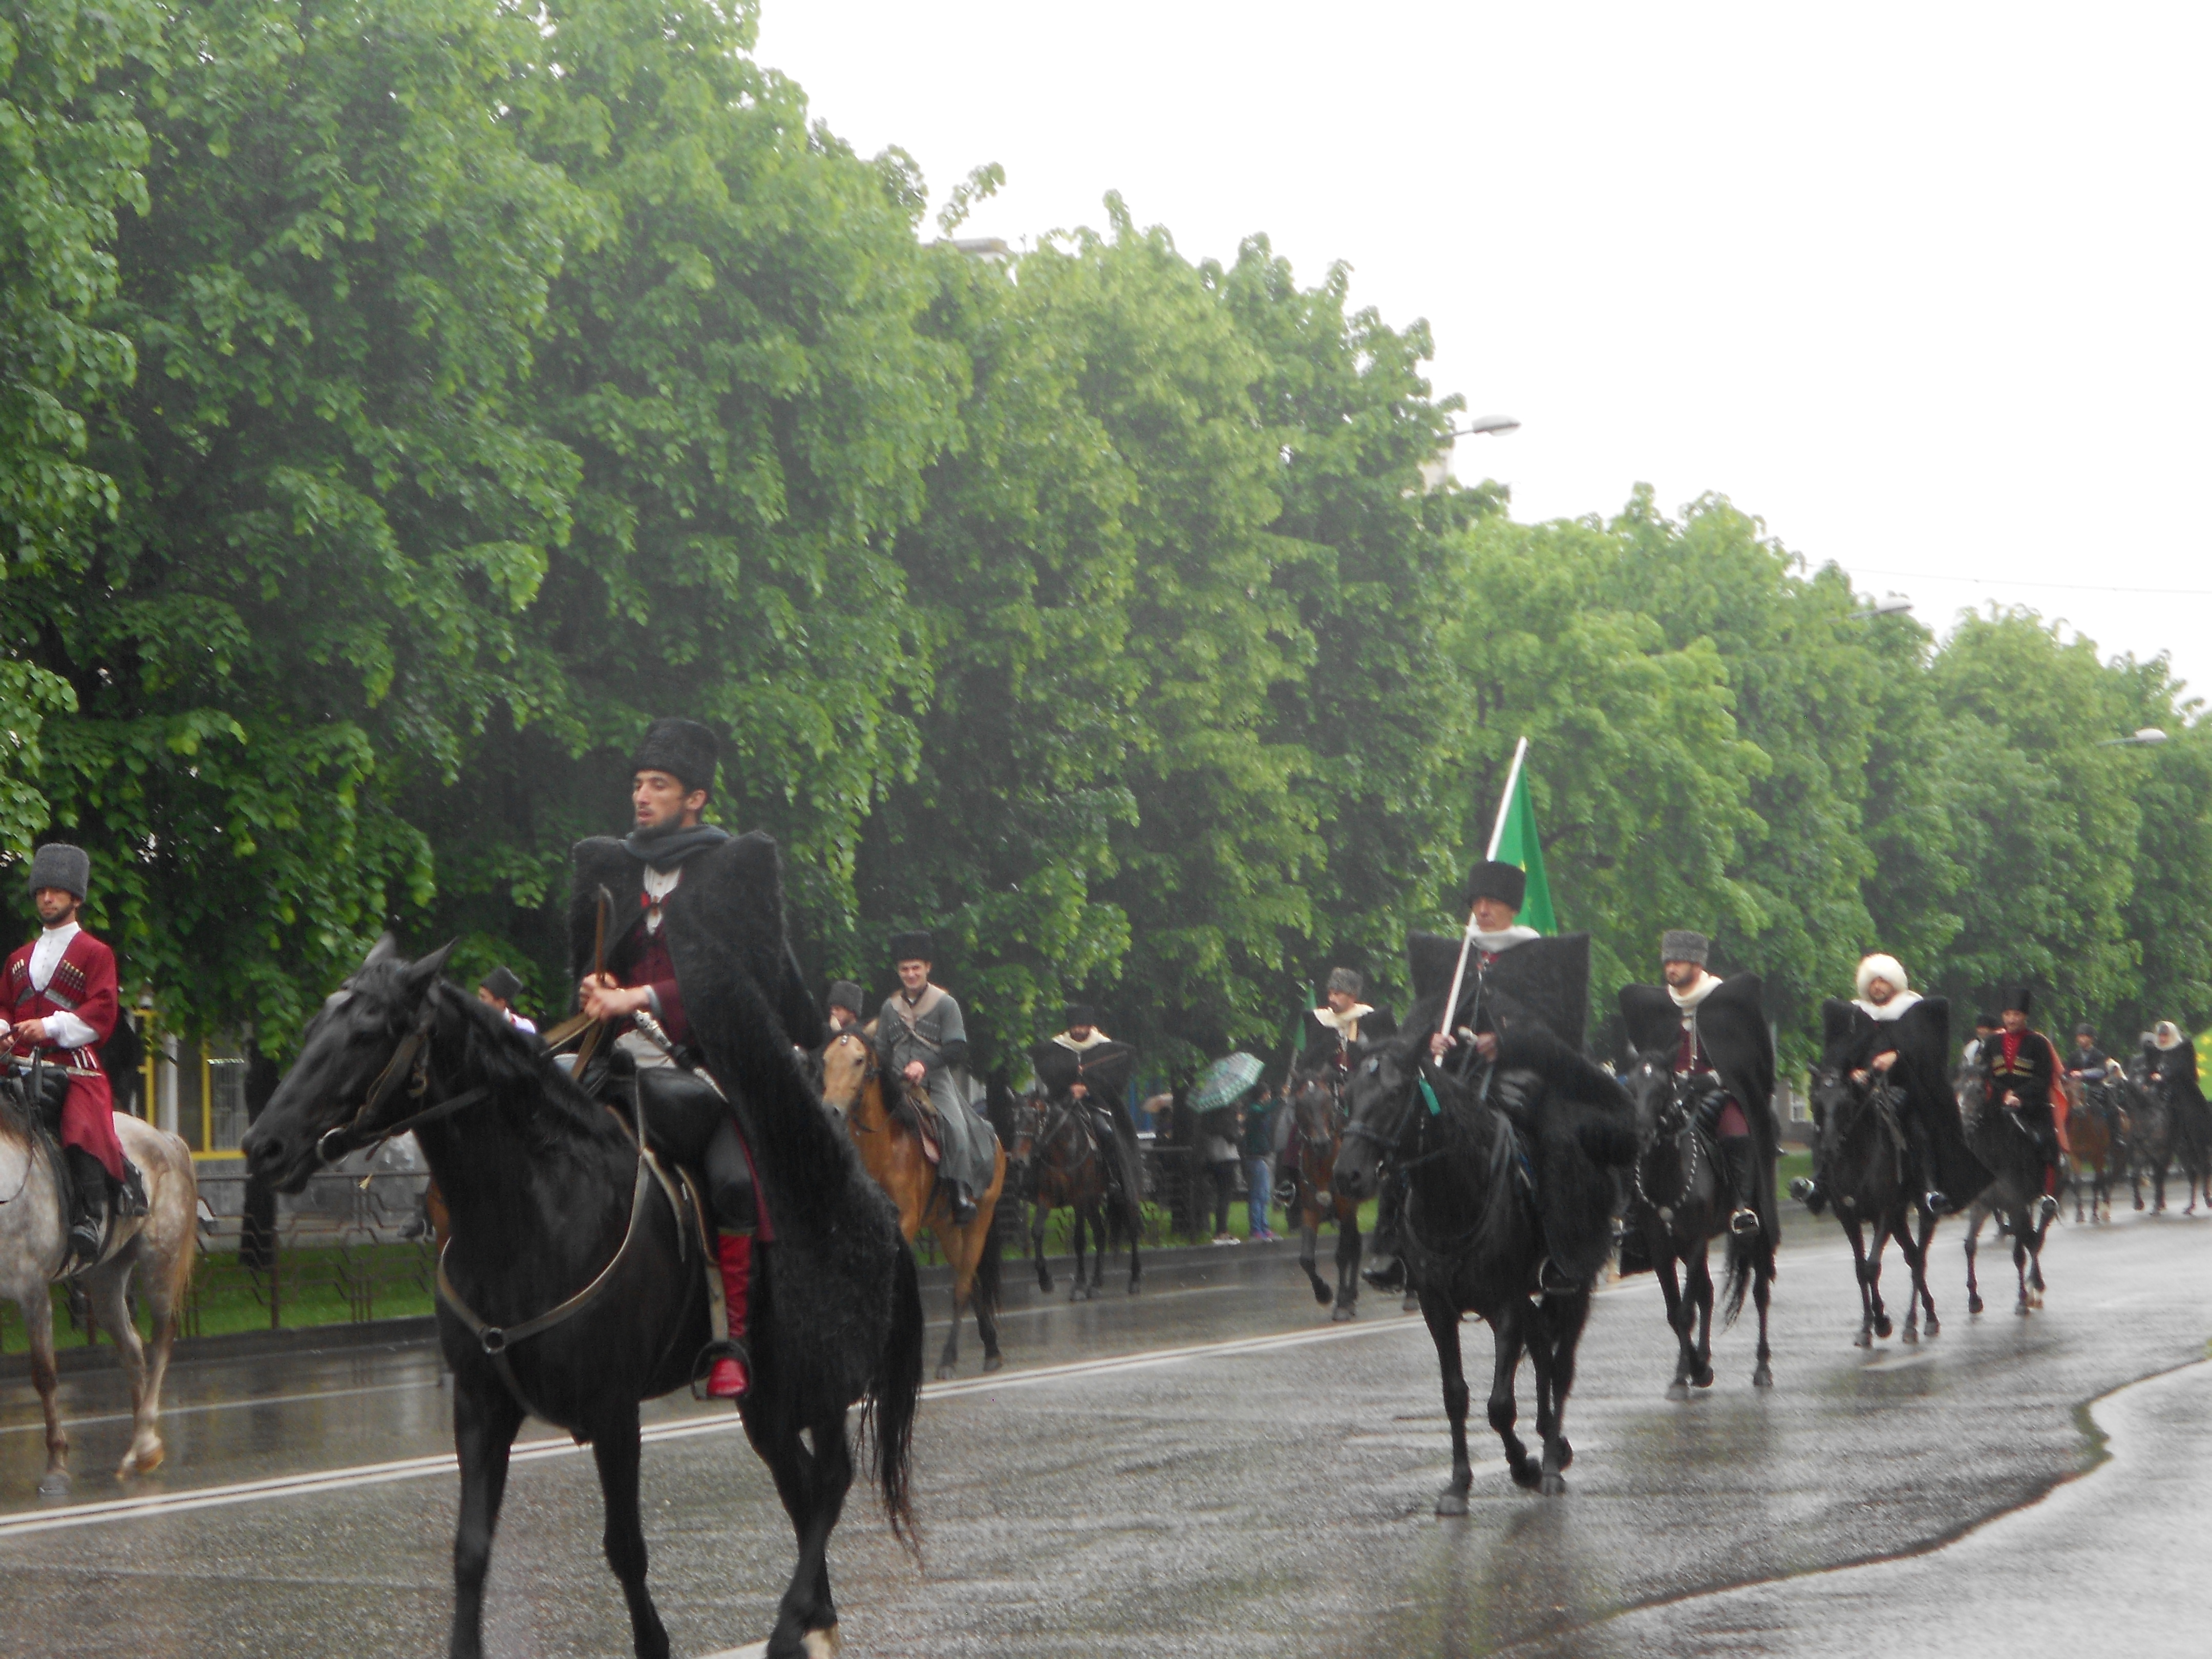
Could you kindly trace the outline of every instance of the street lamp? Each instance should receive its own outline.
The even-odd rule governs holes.
[[[1504,415],[1493,414],[1478,417],[1471,422],[1467,427],[1449,429],[1445,435],[1450,439],[1477,435],[1504,435],[1518,429],[1522,424],[1517,418]]]
[[[1869,608],[1850,613],[1846,619],[1862,621],[1879,617],[1908,613],[1913,609],[1913,603],[1908,597],[1892,592]]]
[[[2169,741],[2169,734],[2161,728],[2146,726],[2129,736],[2101,741],[2098,746],[2155,746]]]

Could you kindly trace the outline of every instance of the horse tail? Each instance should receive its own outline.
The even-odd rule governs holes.
[[[896,1257],[890,1323],[870,1402],[877,1478],[886,1515],[895,1535],[919,1559],[920,1548],[911,1498],[911,1443],[924,1370],[924,1315],[912,1249],[902,1244]],[[992,1293],[995,1301],[997,1273],[993,1250]]]
[[[1726,1249],[1726,1270],[1723,1287],[1723,1329],[1732,1327],[1741,1312],[1759,1255],[1768,1248],[1766,1232],[1764,1226],[1749,1235],[1729,1234]]]

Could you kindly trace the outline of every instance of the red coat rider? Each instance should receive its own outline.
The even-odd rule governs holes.
[[[8,959],[4,985],[13,1055],[27,1059],[35,1050],[66,1069],[70,1085],[62,1114],[60,1137],[71,1179],[69,1250],[86,1262],[96,1259],[101,1244],[101,1205],[119,1188],[125,1176],[125,1156],[114,1127],[110,1083],[102,1068],[98,1047],[112,1035],[118,1016],[118,975],[112,950],[82,928],[76,918],[88,887],[89,856],[76,847],[52,842],[35,852],[28,884],[44,928],[38,940],[18,948]]]

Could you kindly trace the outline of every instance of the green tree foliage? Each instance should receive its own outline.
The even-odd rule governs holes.
[[[1967,618],[1944,641],[1906,618],[1864,618],[1840,572],[1813,569],[1719,497],[1666,516],[1645,489],[1610,520],[1515,524],[1500,491],[1437,476],[1457,399],[1431,394],[1427,330],[1352,308],[1341,268],[1307,288],[1260,237],[1226,264],[1191,261],[1109,197],[1105,222],[1002,260],[923,243],[924,182],[898,150],[865,160],[811,118],[799,88],[753,60],[754,8],[575,0],[526,11],[432,0],[185,0],[161,9],[15,0],[0,18],[0,846],[19,854],[50,822],[96,854],[95,915],[175,1022],[248,1023],[274,1051],[380,927],[465,938],[465,969],[509,961],[549,1007],[566,1004],[557,908],[570,841],[620,823],[627,749],[655,714],[701,717],[728,739],[718,817],[777,833],[811,964],[884,983],[883,932],[927,924],[993,1059],[1053,1029],[1062,996],[1089,996],[1160,1070],[1279,1038],[1297,988],[1345,961],[1401,997],[1404,931],[1453,924],[1458,878],[1484,845],[1512,745],[1523,735],[1563,921],[1593,932],[1601,1010],[1673,925],[1712,931],[1720,963],[1761,970],[1790,1054],[1874,945],[1960,1000],[2019,976],[2117,1038],[2158,1017],[2212,1018],[2212,737],[2162,662],[2113,661],[2025,611]],[[945,234],[1002,175],[987,166],[952,193]],[[2147,724],[2176,734],[2158,750],[2108,742]]]

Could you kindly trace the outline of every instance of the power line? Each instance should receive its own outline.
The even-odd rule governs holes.
[[[2172,597],[2212,597],[2212,589],[2117,586],[2105,584],[2080,584],[2045,581],[2009,577],[2001,579],[1947,574],[1925,569],[1899,569],[1854,565],[1844,568],[1840,561],[1834,562],[1852,574],[1876,574],[1912,580],[1947,581],[1996,587],[2011,586],[2094,592],[2134,594]]]

